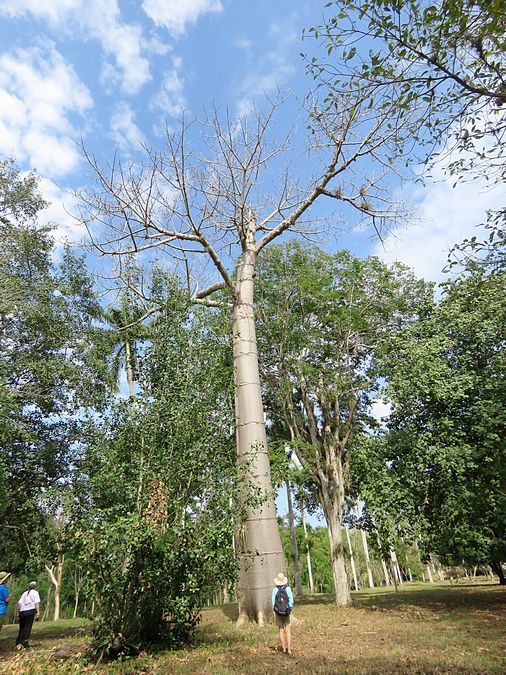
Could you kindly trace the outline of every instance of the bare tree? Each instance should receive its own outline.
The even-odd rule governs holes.
[[[193,303],[215,306],[226,303],[231,311],[235,371],[237,460],[245,510],[236,541],[239,566],[238,597],[240,610],[238,624],[250,618],[262,624],[272,617],[270,593],[274,576],[286,568],[278,529],[270,471],[258,365],[254,307],[255,270],[262,249],[286,232],[297,232],[307,236],[320,228],[306,218],[310,208],[324,196],[345,204],[360,216],[369,219],[378,233],[392,214],[382,178],[389,170],[381,161],[380,149],[396,139],[395,121],[385,109],[379,116],[370,109],[361,112],[359,105],[321,116],[313,111],[312,120],[313,129],[307,151],[314,164],[313,177],[303,182],[294,180],[291,168],[281,162],[292,138],[290,134],[277,144],[268,135],[279,100],[270,104],[267,112],[254,111],[240,120],[214,110],[200,123],[183,121],[177,133],[167,129],[165,150],[157,153],[147,148],[145,164],[124,166],[116,159],[104,169],[90,153],[85,153],[97,183],[95,189],[81,192],[80,219],[88,229],[94,249],[101,255],[120,257],[128,253],[147,256],[155,250],[167,252],[184,277]],[[146,299],[146,317],[157,311]],[[269,196],[268,179],[275,183],[273,193]],[[196,131],[200,133],[192,146],[190,137]]]

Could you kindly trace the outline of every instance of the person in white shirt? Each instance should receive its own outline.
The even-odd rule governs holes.
[[[17,616],[19,624],[19,632],[16,641],[16,646],[20,645],[25,648],[29,646],[29,640],[34,620],[39,618],[40,598],[37,588],[37,583],[33,581],[29,583],[27,590],[21,596],[18,602],[17,611]]]

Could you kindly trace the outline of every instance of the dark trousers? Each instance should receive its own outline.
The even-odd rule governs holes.
[[[19,632],[16,641],[16,645],[20,644],[27,648],[36,612],[34,608],[33,610],[23,611],[19,613]]]

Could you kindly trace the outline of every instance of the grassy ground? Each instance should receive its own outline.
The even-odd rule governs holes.
[[[89,641],[89,625],[81,620],[36,624],[32,634],[32,649],[22,654],[13,651],[16,626],[5,626],[0,636],[0,673],[85,673],[208,673],[214,675],[233,673],[276,673],[287,671],[300,673],[506,673],[506,589],[497,586],[459,583],[452,586],[445,584],[405,584],[399,593],[384,589],[354,593],[354,607],[347,609],[336,608],[329,596],[317,595],[308,597],[297,603],[295,614],[297,621],[292,627],[294,655],[291,659],[278,652],[276,626],[261,629],[249,624],[236,631],[234,624],[237,608],[233,605],[204,610],[195,646],[174,652],[162,651],[154,655],[143,654],[136,658],[98,668],[86,664],[82,657]]]

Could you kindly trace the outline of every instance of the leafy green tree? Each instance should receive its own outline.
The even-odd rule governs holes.
[[[375,111],[393,104],[401,118],[407,121],[406,132],[398,138],[405,153],[419,153],[420,146],[426,149],[422,159],[434,160],[433,150],[459,151],[449,164],[451,173],[461,176],[470,171],[471,177],[479,173],[488,179],[503,180],[505,173],[504,150],[506,91],[506,14],[503,0],[373,0],[334,0],[324,5],[331,10],[323,24],[309,29],[309,33],[322,40],[327,55],[310,58],[309,65],[313,74],[329,88],[328,103],[332,106],[344,89],[353,92],[363,100],[369,100]]]
[[[347,579],[341,526],[345,508],[345,498],[348,487],[349,453],[354,437],[373,423],[370,413],[371,398],[377,389],[377,378],[374,371],[375,351],[386,336],[417,316],[420,307],[424,305],[429,289],[425,283],[416,281],[408,270],[400,265],[388,267],[375,258],[360,260],[345,252],[330,255],[315,247],[305,247],[293,241],[284,246],[272,247],[260,261],[258,280],[258,306],[259,348],[268,414],[280,429],[276,433],[280,439],[283,434],[302,466],[306,468],[314,485],[327,522],[337,605],[349,605],[351,600]]]
[[[229,345],[221,333],[224,327],[218,316],[203,318],[198,311],[190,312],[183,302],[178,286],[156,275],[154,295],[165,308],[150,328],[150,342],[139,364],[138,392],[134,403],[119,400],[99,423],[92,443],[81,466],[79,530],[76,535],[82,542],[82,556],[90,571],[90,585],[96,604],[94,644],[98,654],[132,653],[151,643],[162,641],[177,644],[188,639],[197,623],[201,605],[237,577],[232,543],[235,529],[235,464],[233,426],[232,368],[228,354]]]
[[[37,181],[33,173],[23,178],[12,162],[1,162],[0,167],[0,386],[0,488],[3,498],[0,504],[0,518],[5,533],[1,555],[5,567],[16,570],[22,568],[31,552],[37,533],[43,531],[44,518],[39,501],[40,495],[67,475],[75,444],[79,439],[80,414],[88,406],[99,402],[105,387],[103,360],[97,347],[101,331],[94,323],[101,312],[82,258],[65,249],[58,266],[52,260],[54,244],[50,228],[35,226],[32,221],[44,203],[37,191]]]
[[[385,476],[380,494],[376,488],[376,504],[382,499],[394,520],[398,517],[415,525],[425,555],[434,551],[443,562],[476,564],[489,563],[505,583],[500,564],[506,559],[506,534],[504,526],[506,475],[502,461],[506,394],[504,377],[505,361],[504,351],[506,318],[504,299],[505,273],[487,274],[483,267],[446,284],[443,299],[429,316],[390,339],[382,357],[382,372],[388,379],[388,395],[392,405],[392,413],[388,420],[388,433],[376,444],[377,465]],[[385,486],[389,486],[390,500],[385,497]],[[368,487],[374,492],[372,481]]]

